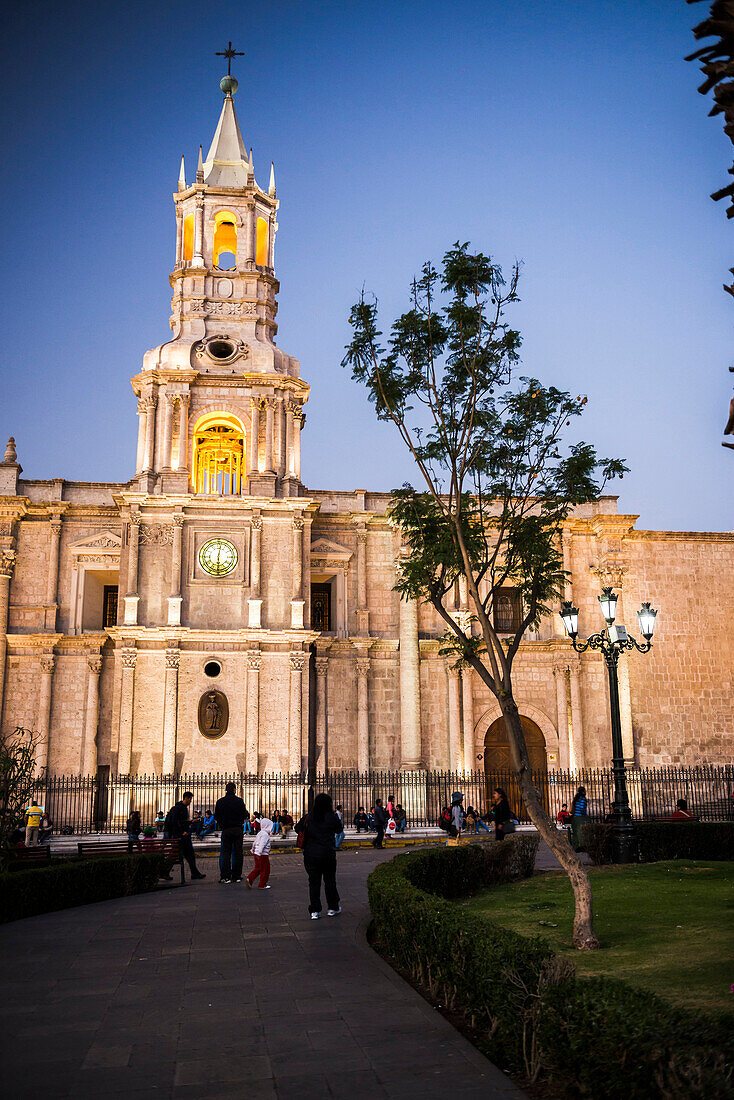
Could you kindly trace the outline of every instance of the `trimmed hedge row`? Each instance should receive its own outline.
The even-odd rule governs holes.
[[[634,828],[638,840],[641,859],[644,863],[678,859],[734,860],[734,822],[711,822],[678,821],[674,822],[636,822]],[[595,864],[608,864],[613,862],[613,825],[605,823],[585,822],[579,826],[580,848],[585,850]]]
[[[374,946],[438,1000],[462,1015],[482,1050],[502,1068],[523,1074],[530,1082],[542,1080],[565,1097],[590,1097],[613,1100],[625,1095],[648,1100],[664,1098],[724,1098],[734,1094],[734,1017],[701,1017],[675,1008],[656,996],[607,978],[577,979],[572,961],[557,957],[542,937],[527,938],[452,904],[447,898],[468,895],[483,886],[504,883],[532,872],[537,837],[513,836],[496,846],[435,849],[403,855],[377,867],[368,878]]]
[[[0,923],[6,922],[74,906],[137,894],[153,889],[165,871],[165,856],[161,853],[146,853],[130,856],[102,856],[77,860],[60,861],[49,866],[0,874]]]

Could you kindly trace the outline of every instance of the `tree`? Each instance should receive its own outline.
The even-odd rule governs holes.
[[[514,374],[519,360],[520,336],[505,320],[506,307],[518,300],[518,264],[506,283],[500,266],[489,257],[457,242],[444,256],[441,274],[428,262],[412,285],[410,309],[394,321],[386,348],[380,343],[377,302],[362,295],[351,311],[352,338],[342,362],[364,386],[379,418],[392,423],[412,455],[426,488],[420,492],[408,483],[393,492],[390,513],[401,529],[407,548],[396,587],[403,597],[430,602],[446,626],[445,643],[460,663],[472,666],[499,702],[521,794],[533,822],[568,874],[575,896],[574,944],[580,948],[596,948],[590,880],[565,835],[556,829],[533,782],[527,749],[512,686],[513,663],[526,630],[551,612],[565,581],[560,543],[562,525],[574,506],[598,498],[607,479],[627,470],[620,460],[599,460],[589,443],[563,444],[566,431],[587,400]],[[520,590],[524,604],[518,632],[504,641],[494,626],[493,609],[498,592],[509,584]],[[445,609],[444,598],[460,577],[466,578],[472,616],[467,630]]]
[[[0,845],[6,845],[14,829],[25,816],[25,809],[33,795],[36,778],[36,750],[41,735],[20,727],[10,736],[0,739]]]

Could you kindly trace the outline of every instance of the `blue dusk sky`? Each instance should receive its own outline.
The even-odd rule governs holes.
[[[232,68],[241,85],[235,102],[245,143],[253,146],[256,178],[267,187],[270,160],[275,160],[280,207],[275,269],[281,282],[278,344],[297,358],[312,391],[303,438],[303,478],[308,487],[389,489],[416,474],[391,428],[376,422],[371,407],[340,364],[349,333],[347,314],[362,285],[377,295],[386,324],[406,307],[409,282],[426,259],[437,261],[456,239],[469,241],[507,266],[522,259],[521,301],[510,316],[523,335],[522,371],[590,398],[580,431],[604,454],[625,457],[632,471],[619,486],[620,510],[640,515],[639,528],[730,530],[734,455],[720,445],[729,395],[732,300],[720,290],[732,261],[732,225],[708,194],[727,183],[733,148],[696,89],[701,75],[684,57],[696,47],[690,29],[709,9],[679,0],[495,0],[243,3],[224,0],[104,4],[20,1],[6,10],[3,49],[3,370],[0,435],[15,435],[25,477],[126,482],[134,472],[138,417],[130,383],[145,350],[167,339],[175,228],[172,200],[182,152],[191,178],[199,143],[209,146],[221,107],[222,50],[230,38],[245,55]]]

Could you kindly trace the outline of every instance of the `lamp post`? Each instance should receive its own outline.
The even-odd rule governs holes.
[[[617,667],[622,651],[635,649],[646,654],[651,647],[657,612],[648,602],[643,602],[637,616],[644,642],[640,643],[629,634],[623,625],[615,625],[617,597],[611,587],[604,587],[599,597],[602,613],[606,622],[606,630],[593,634],[585,641],[577,641],[579,612],[569,600],[562,603],[560,614],[574,649],[579,653],[589,649],[601,651],[607,665],[611,716],[612,742],[612,764],[614,783],[613,813],[615,862],[630,863],[634,857],[634,834],[627,790],[620,717]]]

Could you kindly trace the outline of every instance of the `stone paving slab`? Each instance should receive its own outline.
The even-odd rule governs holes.
[[[306,876],[299,856],[274,860],[271,891],[248,890],[244,884],[220,885],[215,860],[201,859],[208,879],[190,885],[39,916],[0,927],[0,1095],[34,1092],[60,1098],[136,1097],[281,1100],[373,1100],[396,1097],[409,1100],[455,1095],[465,1100],[519,1100],[524,1095],[368,947],[364,936],[368,915],[365,879],[371,868],[394,853],[355,850],[339,855],[338,880],[344,912],[334,919],[309,920]]]

